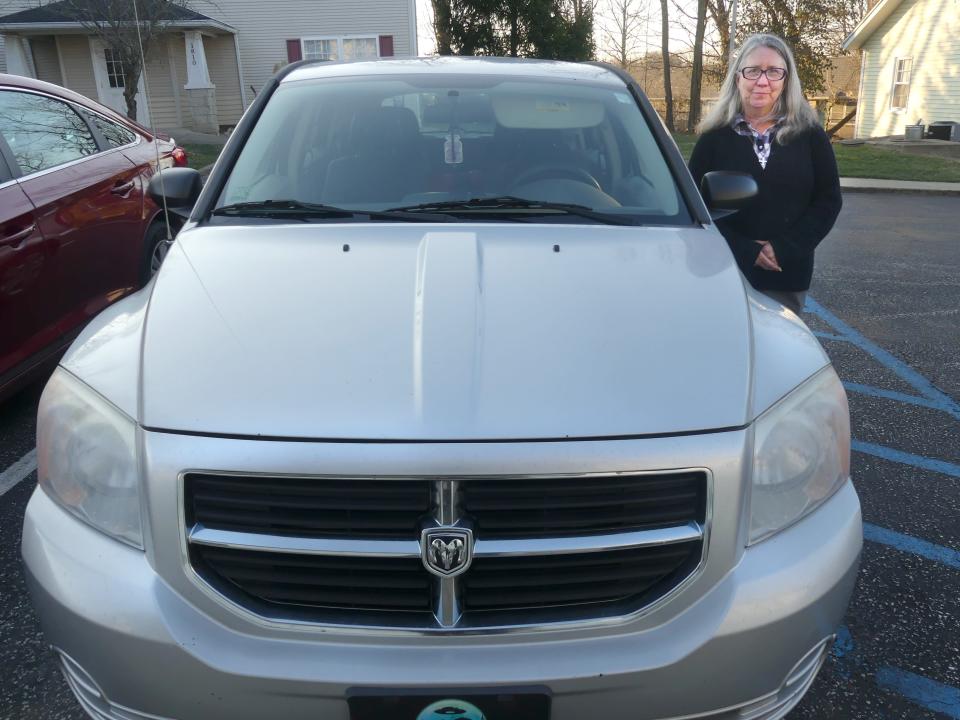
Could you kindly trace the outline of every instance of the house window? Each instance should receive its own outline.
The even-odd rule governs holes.
[[[906,109],[912,72],[912,58],[898,58],[895,63],[894,81],[891,105],[892,109]]]
[[[378,57],[378,42],[376,37],[366,37],[364,38],[344,38],[342,41],[342,60],[368,59]]]
[[[108,80],[111,88],[124,88],[124,74],[120,54],[112,48],[105,48],[104,51]]]
[[[349,37],[301,38],[302,56],[304,60],[354,60],[375,58],[379,57],[378,36],[355,36]]]
[[[337,39],[302,39],[303,55],[303,59],[308,60],[337,60],[339,56],[338,43]]]

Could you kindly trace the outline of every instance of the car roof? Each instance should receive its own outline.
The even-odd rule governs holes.
[[[485,57],[430,57],[426,58],[406,58],[343,62],[322,62],[309,63],[296,68],[283,78],[284,83],[311,79],[384,75],[408,75],[439,74],[489,76],[512,78],[564,80],[585,82],[620,87],[624,87],[624,81],[613,71],[603,65],[517,58]]]
[[[17,75],[0,73],[0,88],[25,89],[45,93],[82,106],[127,126],[150,138],[154,135],[151,131],[138,123],[108,107],[87,97],[67,88],[51,83],[23,76]]]

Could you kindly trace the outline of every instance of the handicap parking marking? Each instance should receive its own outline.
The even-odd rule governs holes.
[[[851,443],[851,450],[875,456],[887,460],[954,477],[960,477],[960,465],[938,459],[934,459],[897,450],[877,444],[853,439]]]
[[[37,467],[37,454],[36,447],[19,460],[2,472],[0,472],[0,496],[4,495],[5,493],[31,474]]]
[[[863,535],[865,540],[875,543],[884,545],[943,564],[960,571],[960,551],[955,550],[869,523],[863,523]]]
[[[936,410],[943,410],[940,404],[922,397],[907,394],[876,387],[848,381],[843,381],[844,388],[852,392],[879,398],[886,399]]]
[[[896,693],[909,701],[930,711],[960,720],[960,689],[893,666],[881,666],[873,673],[875,685],[884,690]],[[836,638],[830,653],[837,664],[840,676],[849,679],[851,666],[869,671],[867,660],[859,653],[850,630],[845,624],[838,628]]]
[[[911,386],[925,399],[930,403],[930,407],[946,412],[956,419],[960,420],[960,403],[936,387],[924,376],[886,350],[867,338],[821,305],[813,298],[808,296],[806,302],[810,312],[826,322],[838,334],[839,338],[856,346],[870,355],[883,366],[892,371]]]
[[[893,667],[882,667],[876,672],[875,679],[878,686],[884,689],[893,691],[913,702],[929,710],[960,720],[960,689],[939,683],[928,678]]]

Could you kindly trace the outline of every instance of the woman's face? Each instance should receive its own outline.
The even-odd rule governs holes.
[[[773,109],[783,90],[786,80],[785,73],[782,80],[772,80],[766,73],[760,74],[757,79],[751,80],[744,77],[742,71],[746,68],[759,68],[765,71],[776,68],[786,73],[787,64],[783,57],[773,49],[766,47],[760,47],[749,54],[744,60],[736,77],[736,81],[745,115],[752,117],[766,116],[772,113]],[[777,73],[774,69],[772,74]]]

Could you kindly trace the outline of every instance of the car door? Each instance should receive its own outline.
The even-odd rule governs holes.
[[[113,301],[138,287],[138,270],[146,223],[143,214],[143,186],[136,166],[117,149],[112,149],[77,110],[62,100],[38,93],[0,90],[0,105],[13,109],[0,119],[0,127],[22,175],[18,182],[35,207],[39,230],[55,249],[60,328],[65,333],[75,330]]]
[[[56,318],[56,291],[53,251],[39,230],[34,207],[14,178],[7,161],[8,151],[0,138],[0,390],[43,357],[42,351],[50,346],[58,337]]]

